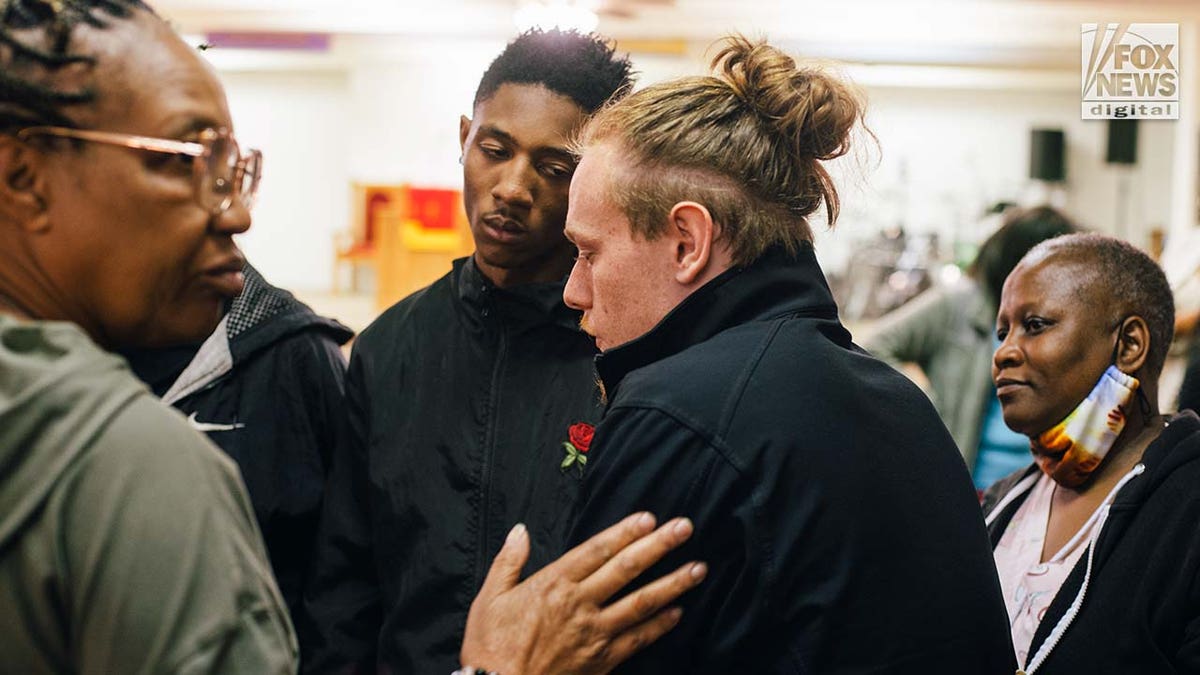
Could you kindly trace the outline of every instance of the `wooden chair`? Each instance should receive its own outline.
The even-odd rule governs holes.
[[[396,185],[376,185],[354,184],[354,211],[351,230],[334,234],[334,258],[332,291],[336,295],[342,291],[341,277],[343,268],[349,265],[351,278],[350,292],[358,292],[358,269],[363,266],[375,267],[379,248],[379,235],[384,221],[393,220],[401,215],[404,187]]]

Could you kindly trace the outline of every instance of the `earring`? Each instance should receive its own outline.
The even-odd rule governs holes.
[[[460,155],[460,157],[458,158],[458,162],[461,166],[462,165],[464,164],[464,160],[462,155]]]

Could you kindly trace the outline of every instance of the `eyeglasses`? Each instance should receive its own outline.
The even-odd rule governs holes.
[[[252,148],[243,156],[235,139],[227,130],[204,129],[197,142],[189,142],[117,133],[52,126],[22,128],[15,136],[22,141],[34,136],[49,136],[103,143],[154,152],[189,156],[193,158],[192,169],[196,201],[213,215],[219,215],[231,207],[235,198],[239,198],[244,208],[251,209],[260,183],[263,157],[261,151]]]

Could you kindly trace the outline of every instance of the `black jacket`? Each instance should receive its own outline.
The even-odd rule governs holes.
[[[595,434],[571,545],[580,542],[633,510],[648,509],[661,519],[687,515],[696,523],[693,539],[649,573],[658,576],[690,560],[706,560],[711,568],[706,580],[682,599],[683,617],[679,626],[619,670],[623,673],[955,673],[1013,673],[1013,656],[1001,596],[975,494],[962,459],[928,399],[903,376],[859,349],[837,319],[836,307],[810,247],[794,258],[775,250],[747,268],[728,271],[692,294],[647,335],[598,357],[598,370],[611,401]]]
[[[1193,411],[1185,411],[1173,417],[1159,437],[1146,449],[1137,474],[1117,493],[1092,547],[1083,554],[1053,599],[1032,640],[1028,665],[1042,661],[1031,673],[1053,674],[1200,673],[1200,440],[1200,420]],[[995,484],[985,495],[984,506],[993,546],[998,543],[1013,516],[1028,495],[1038,468],[1035,464]],[[1047,655],[1038,657],[1045,644]]]
[[[169,404],[186,414],[194,428],[206,432],[210,439],[237,462],[247,488],[278,584],[302,639],[308,630],[301,613],[305,578],[310,567],[329,456],[336,440],[343,399],[345,360],[338,347],[353,336],[352,331],[334,320],[321,318],[287,292],[269,285],[250,265],[245,266],[246,289],[236,298],[216,331],[203,345],[173,349],[125,352],[135,373]]]
[[[360,336],[353,349],[347,382],[348,422],[346,441],[335,459],[322,529],[317,578],[308,603],[323,639],[311,664],[313,672],[328,672],[350,664],[373,672],[376,657],[382,670],[399,674],[436,675],[456,670],[467,611],[510,527],[521,521],[528,526],[535,546],[528,570],[538,569],[562,543],[581,479],[577,467],[560,470],[570,424],[597,420],[601,412],[592,367],[594,344],[578,327],[578,315],[562,305],[562,283],[529,285],[505,291],[492,286],[469,258],[457,260],[450,274],[389,309]]]

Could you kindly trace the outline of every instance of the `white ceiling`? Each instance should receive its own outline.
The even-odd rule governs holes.
[[[913,64],[1035,68],[1050,70],[1078,69],[1080,24],[1086,22],[1200,22],[1200,0],[673,0],[606,0],[636,7],[632,18],[602,16],[597,31],[614,38],[631,51],[695,52],[730,31],[765,36],[797,53],[869,64]],[[345,34],[504,39],[517,32],[512,19],[519,0],[180,0],[149,0],[159,12],[188,34],[216,31],[291,31]]]

